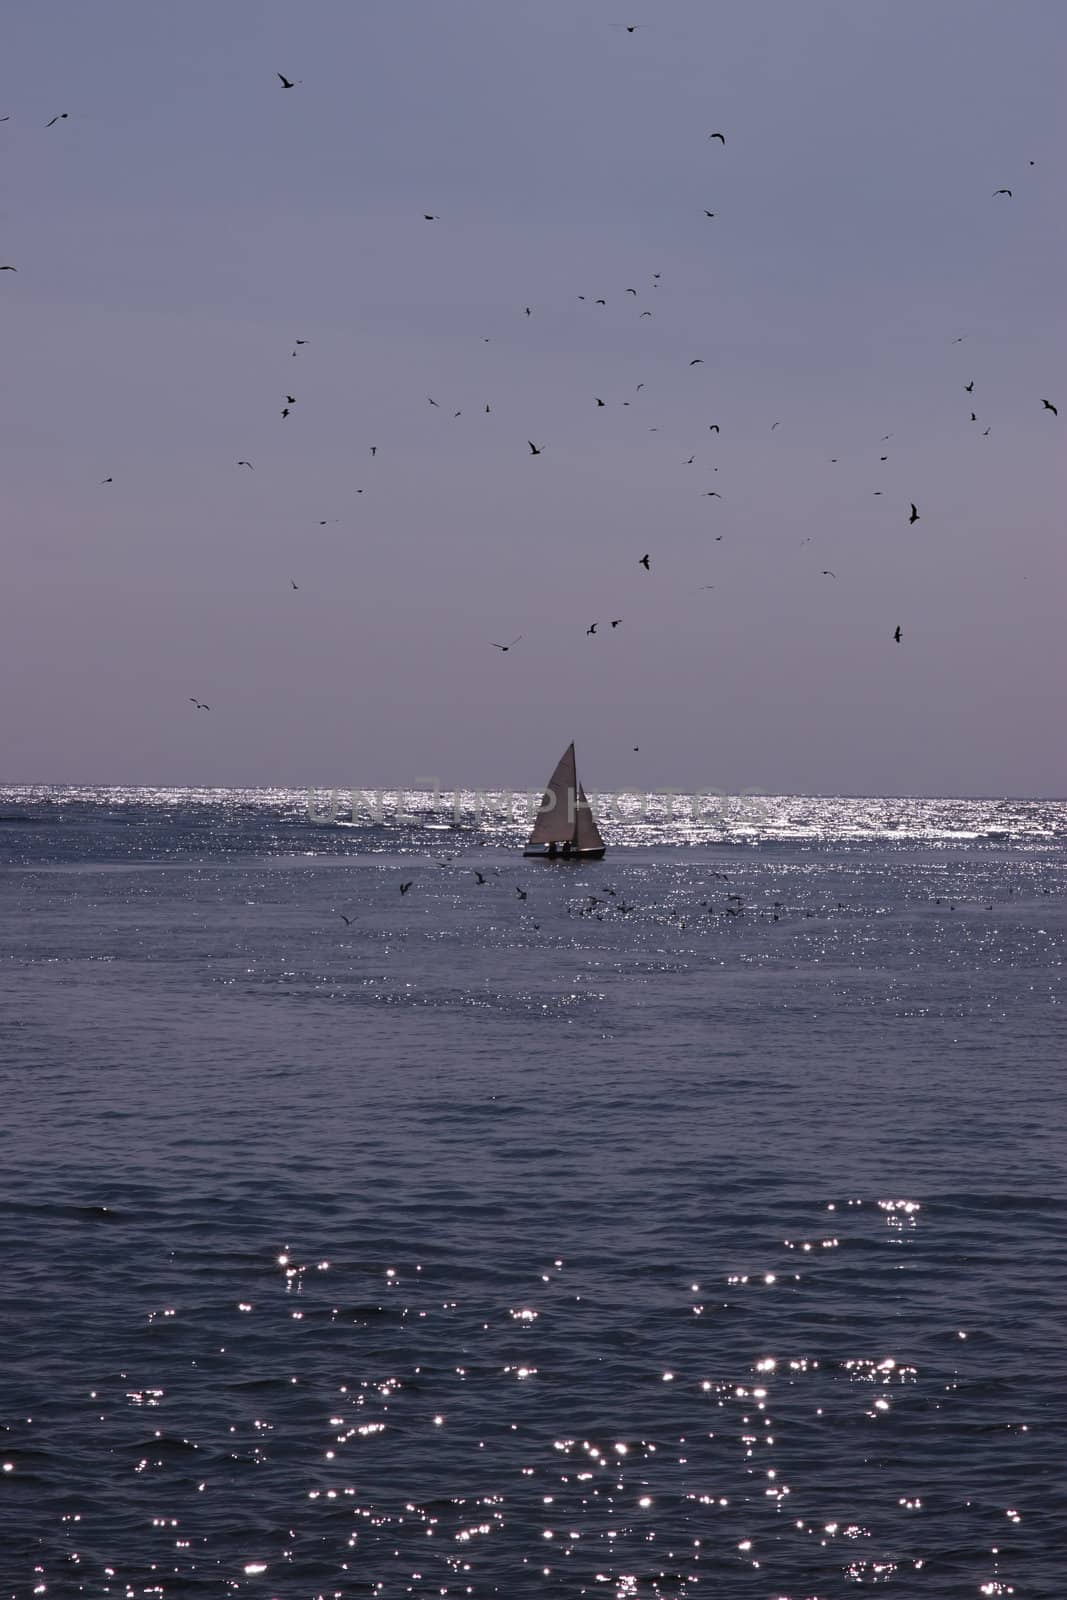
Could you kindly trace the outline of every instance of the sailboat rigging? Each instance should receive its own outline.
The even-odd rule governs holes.
[[[597,827],[591,806],[577,777],[574,745],[572,741],[560,759],[547,785],[524,854],[545,859],[599,859],[604,856],[606,847]]]

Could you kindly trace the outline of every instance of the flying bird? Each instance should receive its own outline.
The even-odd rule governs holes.
[[[602,305],[606,306],[606,300],[602,298],[597,298],[594,303],[598,305]]]
[[[479,885],[484,885],[487,881],[486,877],[481,872],[474,868],[474,875]]]
[[[250,470],[254,470],[253,464],[248,460],[241,459],[243,460],[238,460],[236,464],[240,467],[246,467]]]
[[[542,453],[542,448],[535,445],[532,441],[528,440],[528,444],[532,455],[537,456]]]
[[[527,898],[527,891],[515,885],[515,891],[520,900],[525,901]]]
[[[717,434],[721,432],[719,425],[713,424],[709,426],[709,431],[713,431],[717,433]]]
[[[429,405],[436,407],[438,406],[438,402],[431,398],[427,396]]]
[[[66,119],[69,115],[68,113],[61,113],[51,119],[45,126],[49,128],[60,120]]]
[[[994,197],[1001,195],[1005,195],[1009,197],[1013,197],[1013,191],[1008,188],[1001,188],[994,192]]]
[[[288,417],[290,413],[290,408],[287,406],[281,410],[281,416],[284,418]]]
[[[12,265],[0,265],[0,271],[8,271],[15,272],[19,269]]]
[[[639,319],[647,317],[650,318],[654,315],[649,311],[645,311],[639,314]]]
[[[434,214],[424,213],[423,216],[425,220],[431,221],[436,220],[440,220],[439,216]]]
[[[703,358],[695,358],[689,361],[689,365],[690,367],[697,364],[704,364]]]
[[[974,389],[974,382],[973,380],[964,386],[965,392],[972,393]]]
[[[351,926],[351,919],[343,913],[337,913],[346,926]]]
[[[623,291],[633,295],[637,296],[638,291],[634,288],[627,288]]]
[[[647,553],[640,558],[639,563],[641,565],[648,571],[650,571],[650,555]]]
[[[586,635],[595,635],[596,633],[598,624],[595,622],[586,629]]]
[[[101,484],[109,484],[113,483],[113,477],[110,476],[101,481]]]
[[[409,880],[409,881],[401,883],[399,887],[401,895],[405,895],[412,886],[413,880]]]
[[[828,569],[822,569],[822,576],[828,576],[835,579],[837,575],[832,570]]]
[[[294,83],[300,80],[289,80],[281,73],[279,72],[275,74],[279,79],[284,89],[288,89],[294,86]]]
[[[296,583],[294,579],[290,579],[292,591],[297,591],[299,586]]]
[[[595,396],[595,402],[597,407],[605,407],[605,402],[600,398]]]
[[[704,497],[715,497],[722,498],[721,494],[716,491],[704,491]]]
[[[1042,399],[1041,404],[1042,402],[1043,407],[1051,412],[1058,417],[1058,410],[1056,406],[1046,399]]]
[[[976,414],[972,411],[970,414],[970,420],[973,422],[978,420]]]
[[[725,136],[720,132],[715,132],[709,135],[709,141],[717,139],[725,146]]]
[[[188,697],[197,709],[211,710],[211,708],[205,703],[200,702],[194,697]]]
[[[898,643],[901,642],[902,632],[900,625],[898,625],[895,629],[893,636],[894,640]]]
[[[505,653],[514,647],[521,640],[523,636],[517,636],[517,638],[508,644],[500,644],[490,641],[493,646]]]
[[[704,216],[709,219],[713,219],[716,214],[705,209],[704,212]]]
[[[909,521],[909,525],[913,524],[920,519],[919,516],[916,505],[911,502]]]
[[[613,630],[618,627],[621,623],[623,619],[612,619],[610,624]]]

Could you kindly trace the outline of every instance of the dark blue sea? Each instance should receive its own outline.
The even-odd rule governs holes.
[[[520,824],[467,808],[313,823],[297,792],[32,789],[0,793],[0,1597],[603,1597],[607,1600],[841,1600],[870,1591],[920,1600],[1067,1594],[1067,1225],[1063,959],[1067,901],[1067,805],[1060,802],[773,798],[706,823],[659,814],[607,824],[608,857],[588,864],[524,861]]]

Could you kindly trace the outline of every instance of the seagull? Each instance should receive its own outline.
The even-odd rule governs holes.
[[[1056,406],[1046,399],[1042,399],[1041,404],[1042,402],[1043,407],[1051,412],[1058,417],[1058,410]]]
[[[620,625],[623,619],[612,619],[610,624],[613,630]]]
[[[194,697],[188,697],[197,709],[210,710],[210,707],[205,703],[200,702]]]
[[[68,113],[61,113],[51,119],[45,126],[49,128],[60,120],[66,119],[69,115]]]
[[[594,303],[598,305],[602,305],[606,306],[606,300],[602,298],[597,298]]]
[[[976,414],[972,411],[970,415],[970,420],[973,422],[978,420]]]
[[[986,428],[988,429],[983,430],[983,437],[989,436],[990,432],[991,432],[991,428]]]
[[[645,311],[639,314],[639,319],[647,317],[650,318],[654,315],[649,311]]]
[[[633,749],[633,753],[639,753],[639,747],[634,746],[636,747],[632,747]]]
[[[8,271],[15,272],[19,269],[12,265],[0,265],[0,271]]]
[[[436,220],[440,220],[440,216],[433,214],[425,213],[423,214],[424,220],[431,221]]]
[[[487,881],[486,877],[481,872],[474,868],[474,874],[479,885],[484,885]]]
[[[694,460],[695,460],[695,456],[690,456],[684,464],[693,464]]]
[[[284,418],[290,414],[290,409],[287,405],[281,412],[281,416]]]
[[[283,88],[288,89],[294,86],[294,82],[299,82],[299,80],[289,80],[281,73],[279,72],[275,74],[281,82]]]
[[[828,576],[835,579],[837,575],[832,570],[828,569],[822,569],[822,576]]]
[[[505,653],[521,640],[523,636],[517,636],[517,638],[508,644],[500,644],[490,641],[491,645]]]
[[[542,448],[535,445],[532,441],[528,440],[528,444],[532,455],[537,456],[542,453]]]
[[[707,491],[704,493],[704,497],[715,497],[722,498],[721,494],[716,491]]]
[[[101,484],[109,484],[113,483],[113,477],[110,476],[101,481]]]
[[[343,913],[337,913],[346,926],[351,926],[351,919]]]
[[[719,425],[713,424],[709,426],[709,431],[713,431],[717,433],[717,434],[721,432]]]
[[[597,407],[604,407],[605,403],[602,399],[598,397],[594,397],[595,401]]]
[[[640,558],[639,563],[641,565],[648,571],[650,571],[650,555],[647,553]]]
[[[776,421],[771,427],[770,431],[774,431],[781,423]]]
[[[717,139],[725,146],[725,136],[720,132],[715,132],[709,135],[709,141]]]
[[[401,883],[399,887],[401,895],[404,895],[412,886],[413,880],[409,880],[409,881]]]
[[[370,446],[370,453],[374,458],[377,453],[377,446]]]
[[[1005,195],[1009,197],[1013,197],[1013,191],[1008,188],[1003,188],[993,192],[995,193],[993,197],[1000,195]]]
[[[703,364],[703,358],[695,358],[689,361],[689,366],[691,367],[697,364]]]
[[[919,516],[916,505],[911,502],[909,521],[909,525],[913,524],[920,519]]]
[[[250,470],[254,470],[253,464],[250,461],[242,459],[243,460],[238,460],[236,464],[240,467],[246,467]]]
[[[517,886],[515,886],[516,893],[520,900],[525,901],[527,898],[527,891]]]
[[[299,586],[296,583],[294,579],[290,579],[292,591],[297,591]]]
[[[598,624],[595,622],[586,629],[586,635],[595,635],[596,633]]]
[[[894,640],[898,643],[901,642],[902,632],[901,627],[898,625],[895,629],[893,636]]]
[[[627,288],[623,291],[636,296],[638,292],[635,288]]]
[[[304,339],[297,339],[293,342],[298,346],[306,345],[308,341]]]
[[[704,216],[709,219],[713,219],[716,214],[705,209],[704,212]]]
[[[974,381],[972,380],[971,382],[964,386],[965,392],[972,393],[974,389]]]
[[[431,398],[427,396],[429,405],[436,407],[438,406],[438,402]]]

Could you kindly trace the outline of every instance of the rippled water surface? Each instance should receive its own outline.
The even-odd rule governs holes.
[[[605,827],[612,848],[602,864],[524,862],[521,824],[441,802],[420,821],[308,821],[306,796],[287,792],[36,790],[0,792],[0,1596],[569,1596],[834,1600],[870,1589],[903,1597],[1062,1596],[1067,1565],[1067,1268],[1062,1014],[1067,804],[769,798],[708,819],[668,818],[666,802]]]

